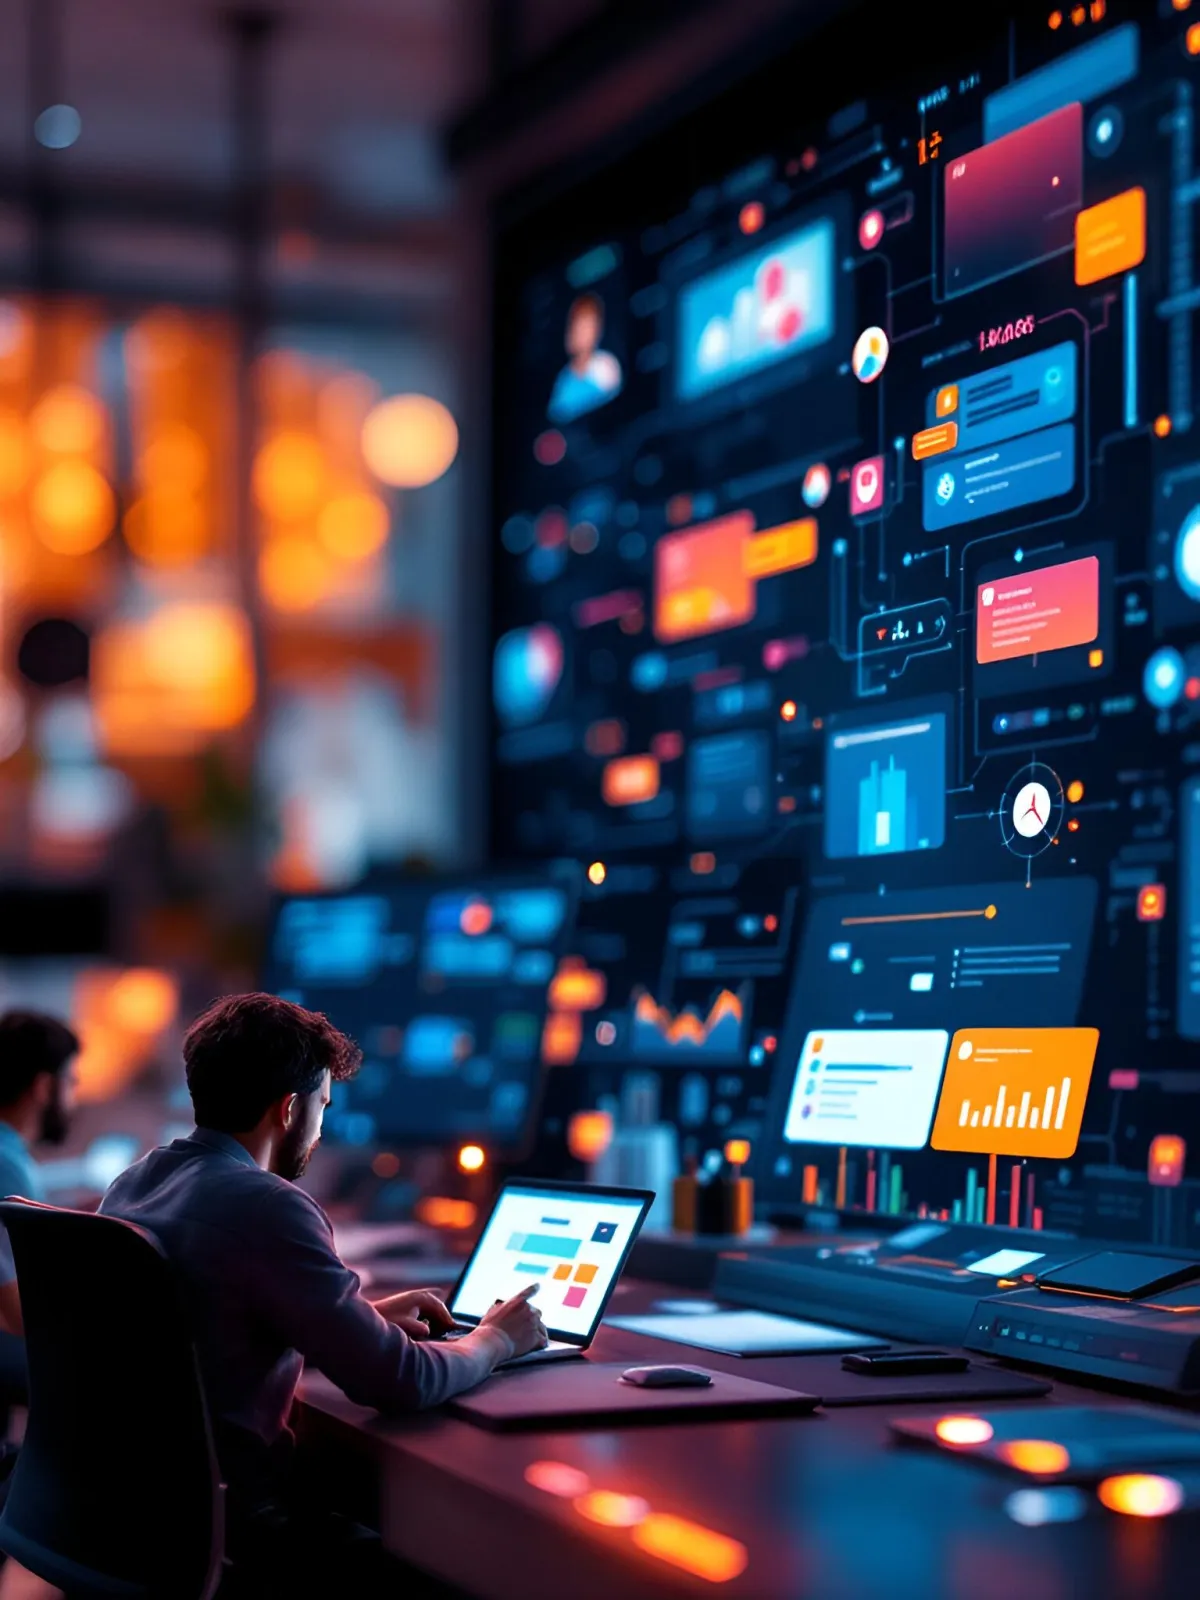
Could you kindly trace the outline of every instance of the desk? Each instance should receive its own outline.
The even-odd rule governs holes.
[[[374,1484],[378,1522],[388,1550],[483,1599],[641,1600],[651,1596],[724,1595],[742,1600],[1151,1600],[1194,1593],[1200,1564],[1200,1517],[1185,1515],[1152,1523],[1094,1512],[1074,1523],[1028,1528],[1012,1521],[1004,1502],[1018,1484],[1006,1475],[889,1442],[887,1420],[899,1411],[928,1414],[932,1408],[892,1405],[825,1412],[809,1418],[500,1435],[436,1413],[395,1422],[352,1404],[318,1375],[304,1379],[297,1422],[304,1450],[322,1455],[324,1467],[344,1483],[366,1472]],[[684,1517],[740,1542],[749,1556],[744,1572],[727,1582],[713,1584],[639,1551],[627,1531],[588,1523],[568,1501],[533,1488],[523,1478],[530,1462],[565,1462],[585,1472],[594,1487],[644,1497],[656,1511]],[[597,1360],[660,1362],[678,1359],[716,1367],[723,1358],[604,1328],[592,1349]],[[803,1388],[803,1357],[735,1363],[739,1370]],[[627,1280],[612,1309],[635,1313],[669,1290]],[[1051,1398],[1026,1404],[1121,1404],[1119,1400],[1060,1384]]]

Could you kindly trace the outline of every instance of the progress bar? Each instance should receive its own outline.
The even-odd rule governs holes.
[[[997,915],[996,905],[990,905],[985,908],[923,913],[893,914],[874,916],[848,917],[841,919],[841,926],[894,923],[981,917],[991,920]]]

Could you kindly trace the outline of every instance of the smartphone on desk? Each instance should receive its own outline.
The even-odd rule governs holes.
[[[902,1376],[941,1373],[961,1373],[969,1369],[969,1357],[939,1350],[927,1349],[852,1353],[842,1357],[842,1366],[845,1370],[875,1376]]]

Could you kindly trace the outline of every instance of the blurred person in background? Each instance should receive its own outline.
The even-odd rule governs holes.
[[[43,1183],[32,1149],[38,1145],[60,1146],[67,1138],[75,1095],[74,1062],[81,1044],[70,1028],[50,1015],[13,1009],[0,1017],[0,1197],[17,1196],[38,1201],[45,1198]],[[6,1232],[0,1227],[0,1331],[21,1335],[23,1328],[14,1261]]]
[[[375,1555],[364,1532],[317,1505],[301,1506],[294,1478],[289,1417],[304,1362],[319,1369],[354,1401],[393,1413],[427,1408],[483,1381],[500,1362],[545,1345],[547,1335],[527,1291],[489,1310],[481,1325],[449,1345],[432,1342],[455,1325],[449,1310],[432,1290],[405,1291],[373,1304],[360,1294],[360,1281],[338,1256],[330,1222],[314,1198],[297,1187],[320,1137],[331,1085],[356,1073],[362,1053],[323,1016],[269,994],[246,994],[219,1000],[191,1025],[182,1051],[197,1125],[193,1134],[153,1151],[114,1181],[99,1210],[146,1228],[159,1240],[179,1276],[197,1345],[227,1497],[227,1548],[235,1563],[256,1575],[256,1594],[294,1594],[320,1570],[346,1583],[345,1559],[374,1576]]]

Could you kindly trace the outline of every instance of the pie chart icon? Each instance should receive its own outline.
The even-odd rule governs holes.
[[[1018,792],[1012,806],[1012,826],[1017,834],[1026,839],[1033,838],[1044,832],[1051,815],[1051,797],[1046,787],[1038,782],[1028,782]]]
[[[877,326],[869,326],[861,332],[853,348],[851,364],[855,376],[862,383],[874,382],[883,371],[889,352],[889,342],[883,329]]]

